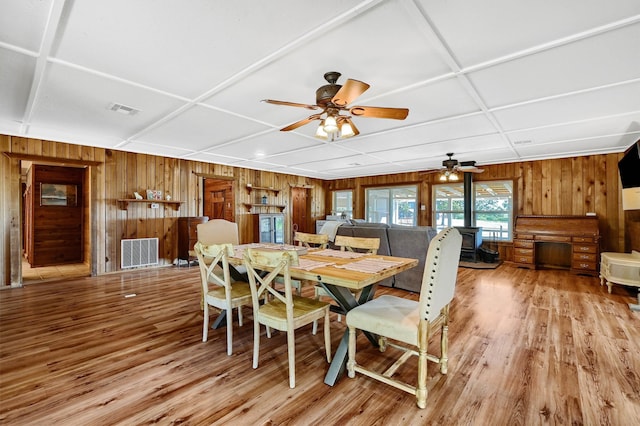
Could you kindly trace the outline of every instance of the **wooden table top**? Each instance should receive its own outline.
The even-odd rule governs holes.
[[[320,281],[329,284],[337,285],[351,289],[358,290],[401,272],[412,268],[418,265],[418,259],[366,254],[354,254],[358,257],[349,258],[341,256],[349,256],[349,252],[342,252],[334,250],[304,249],[300,247],[294,247],[298,250],[302,249],[302,253],[299,257],[300,267],[291,267],[291,277],[300,280]],[[244,264],[240,253],[236,249],[236,256],[229,259],[230,263],[237,266]],[[362,270],[353,270],[363,266],[371,266],[376,265],[385,269],[366,272]],[[309,266],[314,262],[318,262],[318,266],[310,269],[300,269]],[[290,249],[294,246],[284,246],[285,249]],[[282,246],[277,246],[273,249],[282,249]],[[241,247],[247,247],[251,245],[246,245]],[[262,246],[261,249],[269,247]]]

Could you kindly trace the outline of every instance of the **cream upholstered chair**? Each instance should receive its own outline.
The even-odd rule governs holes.
[[[340,247],[341,251],[349,251],[354,252],[356,251],[371,254],[376,254],[380,244],[380,238],[355,237],[336,235],[334,244]],[[318,299],[323,296],[331,296],[321,286],[317,285],[314,287],[315,293],[315,298]],[[341,320],[341,314],[338,313],[337,318],[340,323]],[[315,334],[317,326],[314,324],[313,334]]]
[[[243,326],[242,306],[251,304],[251,291],[248,283],[239,281],[232,282],[228,260],[228,256],[233,255],[233,248],[231,244],[223,244],[205,245],[198,241],[194,246],[194,250],[197,256],[201,274],[202,302],[204,311],[203,334],[203,342],[207,341],[209,322],[209,305],[226,311],[227,331],[227,354],[232,356],[233,326],[233,309],[237,307],[238,313],[239,325]],[[213,289],[210,284],[214,285]]]
[[[454,296],[462,238],[459,232],[454,228],[446,228],[431,241],[428,249],[419,302],[389,295],[383,295],[353,309],[346,316],[346,322],[349,329],[349,355],[347,366],[349,377],[355,377],[356,371],[405,391],[416,395],[417,405],[421,408],[425,408],[427,395],[427,360],[440,363],[440,372],[446,375],[448,359],[448,324],[449,304]],[[374,372],[357,364],[355,359],[356,351],[356,329],[379,335],[380,341],[380,350],[384,351],[387,345],[404,350],[403,355],[383,373]],[[396,370],[412,355],[418,355],[417,387],[392,378]],[[427,353],[428,341],[432,334],[438,327],[441,331],[440,341],[441,351],[440,358]],[[387,342],[388,338],[401,344]]]
[[[204,244],[217,244],[230,243],[234,245],[239,245],[239,236],[237,224],[223,219],[213,219],[197,225],[197,234],[198,240]]]
[[[228,221],[224,219],[213,219],[201,224],[198,224],[196,228],[198,240],[205,245],[230,243],[234,245],[239,245],[239,235],[237,223]],[[240,281],[247,281],[246,271],[243,266],[230,266],[230,272],[232,279]]]
[[[253,364],[254,369],[258,367],[260,337],[260,324],[264,324],[268,329],[272,328],[287,332],[288,360],[289,368],[289,384],[291,388],[295,388],[295,330],[318,319],[324,318],[324,336],[327,361],[331,362],[331,351],[329,313],[329,304],[312,299],[293,295],[290,273],[290,265],[298,265],[298,253],[294,250],[265,250],[249,248],[244,252],[244,260],[249,276],[254,313],[254,341]],[[278,275],[282,275],[284,279],[285,290],[284,295],[275,290],[272,285],[274,280]],[[266,276],[262,277],[262,271],[270,271]]]

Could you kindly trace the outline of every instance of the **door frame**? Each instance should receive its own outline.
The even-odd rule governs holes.
[[[4,270],[0,269],[3,281],[8,277],[10,287],[23,287],[22,264],[22,252],[24,248],[22,243],[24,222],[22,214],[23,200],[20,182],[21,178],[21,171],[20,167],[21,161],[30,161],[34,163],[60,166],[73,165],[87,168],[84,178],[86,210],[89,216],[84,222],[83,234],[88,237],[89,247],[84,250],[84,262],[89,264],[90,276],[97,276],[97,214],[96,205],[93,198],[96,192],[94,189],[98,182],[99,168],[103,163],[96,161],[90,161],[41,156],[9,152],[3,152],[7,158],[7,179],[3,179],[3,191],[6,197],[8,209],[4,209],[3,214],[16,219],[8,229],[5,228],[6,236],[9,243],[8,253],[0,253],[3,259],[8,258],[9,261]],[[0,287],[5,287],[5,281]],[[2,223],[8,223],[5,219]]]

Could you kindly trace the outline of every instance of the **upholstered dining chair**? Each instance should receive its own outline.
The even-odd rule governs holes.
[[[242,306],[252,304],[251,291],[248,283],[240,281],[232,282],[228,260],[228,257],[233,255],[233,244],[220,244],[206,245],[198,241],[194,246],[194,250],[198,259],[199,268],[201,273],[202,303],[204,311],[203,332],[203,342],[207,342],[209,323],[209,305],[226,311],[227,331],[227,354],[232,356],[233,350],[232,346],[233,338],[233,309],[237,307],[239,327],[243,325]]]
[[[239,245],[239,235],[237,223],[221,219],[213,219],[204,223],[198,224],[196,228],[198,240],[205,245],[230,243],[234,245]],[[246,271],[243,266],[230,266],[230,272],[232,279],[240,281],[247,281]]]
[[[336,235],[334,244],[340,247],[341,251],[361,252],[371,254],[376,254],[380,244],[380,238],[355,237]],[[330,296],[325,289],[318,285],[314,286],[315,294],[315,298],[318,299],[323,296],[329,297]],[[341,314],[338,312],[337,317],[338,322],[341,322]],[[314,324],[313,334],[317,333],[316,332],[317,325]]]
[[[199,241],[205,244],[217,244],[230,243],[234,245],[239,244],[239,236],[237,223],[228,221],[224,219],[213,219],[197,225],[197,236]]]
[[[273,328],[287,333],[288,360],[289,370],[289,382],[290,388],[295,388],[295,330],[316,320],[324,318],[324,338],[327,362],[331,362],[331,349],[329,315],[329,304],[309,298],[294,295],[291,284],[290,267],[298,264],[298,253],[294,250],[273,250],[248,248],[244,253],[244,260],[248,273],[254,311],[254,340],[253,369],[258,368],[260,337],[260,324],[266,325],[267,329]],[[284,278],[285,293],[283,294],[273,288],[273,281],[279,274]],[[270,271],[266,276],[262,276],[264,271]]]
[[[448,352],[448,325],[449,305],[454,296],[462,239],[460,233],[454,228],[445,228],[430,243],[427,253],[419,301],[388,295],[383,295],[353,309],[346,314],[346,321],[349,331],[348,357],[347,368],[349,377],[354,378],[356,372],[360,373],[415,395],[419,408],[425,408],[427,396],[427,361],[439,362],[441,374],[447,374]],[[403,350],[402,356],[383,373],[370,370],[356,363],[356,329],[379,335],[380,351],[384,351],[387,345]],[[418,355],[417,386],[400,381],[391,377],[397,370],[412,355]],[[441,352],[439,357],[427,353],[429,337],[440,328],[440,342]]]

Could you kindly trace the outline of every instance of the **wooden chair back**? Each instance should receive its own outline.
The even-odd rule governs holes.
[[[298,253],[294,250],[274,250],[247,248],[244,253],[244,261],[247,271],[252,294],[254,312],[258,312],[261,300],[268,300],[272,298],[276,298],[286,305],[287,320],[293,316],[293,297],[290,270],[290,265],[298,265]],[[274,288],[274,282],[280,275],[285,288],[285,295]],[[271,270],[265,277],[263,271]]]
[[[325,234],[315,234],[299,232],[296,232],[294,236],[294,241],[298,242],[298,245],[310,248],[318,247],[316,248],[326,249],[328,246],[329,236]]]
[[[372,254],[376,254],[380,246],[380,239],[378,238],[352,237],[348,236],[336,235],[334,244],[340,247],[342,251],[358,251]]]
[[[228,221],[223,219],[212,219],[207,222],[197,225],[197,236],[199,241],[206,245],[230,243],[234,245],[239,245],[239,236],[237,223]]]
[[[231,284],[229,269],[228,257],[233,255],[233,247],[231,243],[221,244],[205,245],[199,241],[194,246],[194,250],[197,256],[201,277],[203,296],[209,292],[209,284],[211,283],[225,288],[229,288]],[[226,292],[228,296],[230,304],[230,292]],[[215,273],[219,271],[222,275]],[[215,268],[220,265],[220,269]]]

